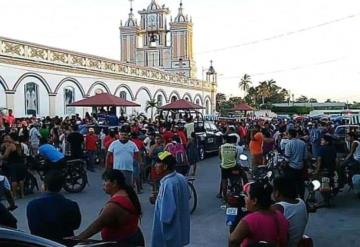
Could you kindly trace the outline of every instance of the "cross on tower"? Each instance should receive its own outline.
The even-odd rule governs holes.
[[[133,11],[133,4],[134,0],[129,0],[130,4],[130,10]]]

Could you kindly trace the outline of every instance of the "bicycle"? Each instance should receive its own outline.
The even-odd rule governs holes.
[[[188,176],[189,166],[176,166],[176,171],[181,174],[184,175],[187,180],[187,184],[190,192],[189,206],[190,210],[190,214],[193,214],[195,211],[197,207],[198,201],[197,193],[194,185],[195,177]],[[155,191],[154,191],[152,196],[149,199],[151,204],[155,204],[157,192],[158,194],[158,189],[159,184],[157,182],[155,185]]]

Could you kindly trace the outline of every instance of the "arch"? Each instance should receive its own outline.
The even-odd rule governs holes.
[[[192,96],[188,93],[186,93],[183,95],[183,99],[186,99],[184,98],[188,97],[191,103],[193,100],[192,101]]]
[[[172,91],[169,97],[169,101],[171,101],[171,98],[174,96],[178,97],[177,98],[177,99],[181,99],[180,94],[175,90],[173,91]]]
[[[15,91],[16,91],[18,87],[23,80],[28,77],[33,77],[39,80],[43,84],[46,89],[48,93],[48,94],[52,94],[51,89],[49,85],[45,79],[40,75],[35,73],[29,72],[24,74],[17,80],[17,81],[14,86],[12,90]]]
[[[169,100],[166,93],[163,89],[159,89],[154,93],[153,97],[155,97],[152,99],[157,99],[155,98],[160,92],[162,94],[164,98],[166,103],[169,101]]]
[[[122,84],[118,86],[115,91],[114,95],[116,95],[117,96],[121,88],[125,88],[127,92],[128,92],[130,96],[132,101],[136,100],[135,99],[135,98],[130,87],[129,86],[125,84]]]
[[[153,99],[153,96],[152,98],[151,93],[149,89],[145,87],[140,87],[137,91],[135,95],[135,99],[133,100],[137,100],[138,94],[139,94],[141,90],[143,90],[148,94],[149,98],[149,99]]]
[[[196,94],[194,97],[194,103],[196,103],[196,99],[200,99],[201,106],[205,105],[204,104],[204,102],[202,96],[200,94]]]
[[[85,97],[85,91],[84,89],[78,80],[74,78],[70,77],[65,77],[67,78],[62,79],[55,89],[54,93],[57,94],[60,89],[65,82],[69,81],[73,83],[77,86],[80,91],[82,95],[82,97]]]
[[[212,108],[211,104],[211,100],[209,96],[207,96],[204,98],[205,106],[204,104],[206,114],[210,114],[212,110],[211,108]]]
[[[0,85],[3,87],[5,91],[9,90],[8,86],[4,78],[0,76]]]
[[[102,86],[106,91],[107,93],[111,94],[110,90],[106,84],[104,82],[100,81],[97,81],[91,85],[87,93],[88,97],[89,96],[93,89],[98,85]]]
[[[206,102],[208,100],[210,103],[211,105],[211,98],[207,95],[206,97],[205,95],[204,102]]]

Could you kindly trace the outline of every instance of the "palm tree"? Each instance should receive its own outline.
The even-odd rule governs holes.
[[[150,108],[151,111],[151,121],[153,120],[154,108],[157,108],[158,106],[158,101],[154,99],[150,100],[146,102],[145,112],[147,113]]]
[[[249,89],[251,84],[252,84],[251,80],[251,76],[247,74],[244,74],[244,75],[241,79],[239,83],[239,87],[244,93],[244,99],[246,95],[246,93],[247,93]]]
[[[270,93],[269,87],[266,81],[262,81],[264,82],[260,82],[260,84],[257,88],[258,92],[262,99],[262,105],[266,104],[265,103],[265,98],[269,97]]]

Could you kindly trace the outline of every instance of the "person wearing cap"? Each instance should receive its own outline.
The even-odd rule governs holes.
[[[94,128],[89,128],[89,132],[85,137],[85,148],[88,160],[87,165],[87,169],[92,172],[94,172],[94,170],[96,154],[98,148],[97,146],[98,138],[95,132]]]
[[[158,158],[155,167],[157,173],[162,176],[159,192],[156,199],[153,222],[152,233],[152,239],[151,246],[154,247],[181,247],[190,243],[190,210],[189,206],[190,192],[185,177],[175,171],[176,161],[175,157],[169,152],[165,151],[158,154]]]

